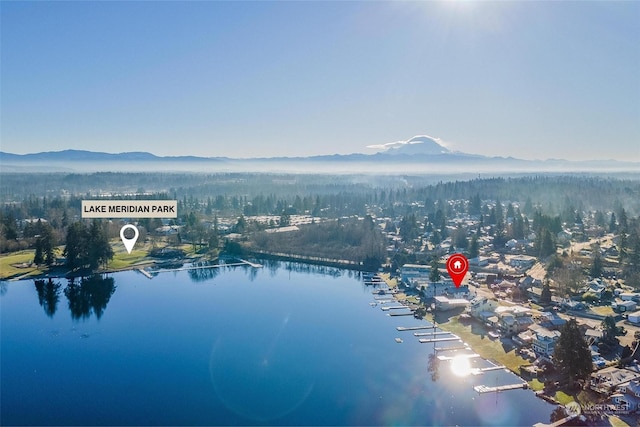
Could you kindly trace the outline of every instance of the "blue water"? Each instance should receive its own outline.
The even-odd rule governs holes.
[[[199,272],[164,272],[150,280],[135,271],[112,274],[110,280],[68,287],[67,281],[58,281],[59,289],[28,281],[2,283],[1,310],[1,425],[70,425],[530,425],[539,421],[548,422],[553,406],[535,397],[532,391],[520,390],[479,395],[473,389],[474,384],[498,385],[518,382],[517,376],[500,370],[476,376],[456,377],[446,362],[441,363],[435,383],[426,365],[433,344],[420,344],[411,332],[397,332],[396,327],[426,324],[409,316],[393,317],[368,303],[373,301],[372,289],[352,272],[283,265],[259,269],[241,267]],[[472,366],[491,366],[488,362],[476,359]]]

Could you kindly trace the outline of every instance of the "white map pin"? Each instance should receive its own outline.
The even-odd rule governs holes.
[[[130,254],[139,236],[139,231],[134,225],[128,224],[122,227],[120,231],[120,236],[123,243],[129,255]],[[128,240],[125,236],[125,230],[130,229],[134,231],[134,237]]]

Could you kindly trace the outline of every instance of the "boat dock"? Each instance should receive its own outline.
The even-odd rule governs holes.
[[[479,358],[480,356],[481,355],[475,353],[471,353],[471,354],[458,355],[454,356],[437,356],[438,360],[443,361],[448,361],[459,358],[466,358],[470,359],[475,358]]]
[[[463,343],[463,345],[446,347],[436,347],[435,346],[434,351],[438,352],[441,351],[450,351],[465,350],[469,350],[470,348],[469,344]]]
[[[141,268],[139,268],[135,270],[137,271],[145,276],[149,279],[151,279],[154,277],[145,270]]]
[[[461,341],[460,337],[453,335],[455,336],[450,337],[440,338],[433,338],[425,339],[423,338],[419,339],[419,342],[422,343],[442,342],[447,341]]]
[[[420,326],[406,327],[400,326],[396,327],[397,331],[410,331],[417,330],[434,329],[434,326],[432,325],[430,326]]]
[[[245,260],[238,260],[241,262],[233,263],[216,264],[200,265],[192,265],[184,267],[172,268],[167,269],[159,268],[161,269],[151,271],[151,273],[170,272],[184,271],[200,269],[205,269],[226,267],[245,266],[247,265],[254,268],[262,268],[262,265]]]
[[[414,332],[413,335],[417,337],[423,336],[427,336],[440,335],[452,334],[451,332],[443,331],[436,331],[432,332]]]
[[[475,371],[474,374],[478,374],[490,371],[507,369],[506,368],[506,366],[502,365],[498,366],[493,366],[484,368],[480,368],[473,370]]]
[[[255,268],[261,268],[264,267],[260,264],[254,263],[243,259],[239,259],[240,262]]]
[[[527,389],[529,385],[525,382],[523,383],[509,384],[507,385],[491,387],[492,386],[479,385],[474,387],[475,391],[480,394],[492,392],[498,392],[510,390],[521,389]]]
[[[397,306],[385,306],[380,308],[384,311],[385,311],[401,309],[409,309],[409,307],[403,305],[399,305]]]
[[[413,311],[411,311],[407,313],[401,312],[395,312],[389,313],[386,315],[391,316],[413,316]]]

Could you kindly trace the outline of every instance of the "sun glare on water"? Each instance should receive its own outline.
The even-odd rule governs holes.
[[[468,357],[464,355],[459,355],[451,359],[450,366],[451,370],[454,375],[462,377],[467,376],[471,373],[472,367],[471,369],[470,361]]]

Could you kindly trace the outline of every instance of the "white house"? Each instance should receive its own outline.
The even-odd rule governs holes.
[[[465,307],[469,305],[469,301],[465,299],[459,298],[455,298],[451,299],[444,296],[435,296],[435,310],[445,311],[461,307]]]
[[[496,308],[499,306],[497,300],[485,298],[480,298],[478,299],[473,299],[470,303],[468,310],[469,314],[475,318],[484,321],[489,317],[493,316]]]
[[[412,281],[418,279],[422,279],[427,280],[429,276],[431,270],[430,266],[425,265],[411,264],[404,264],[401,268],[401,280],[405,283],[410,285]]]
[[[617,303],[617,310],[620,312],[631,312],[637,309],[637,305],[635,301],[627,300],[628,301],[623,301],[619,303]]]
[[[536,353],[547,357],[552,355],[557,341],[561,335],[559,331],[552,331],[539,325],[534,324],[529,327],[533,334],[532,348]]]
[[[636,324],[640,324],[640,311],[636,311],[636,312],[628,314],[628,321],[631,323]]]

